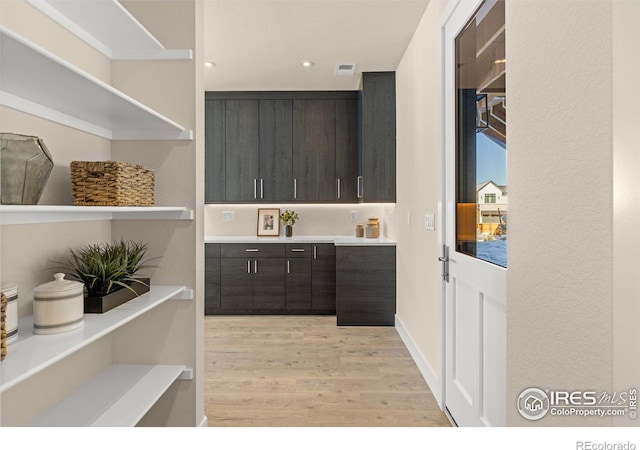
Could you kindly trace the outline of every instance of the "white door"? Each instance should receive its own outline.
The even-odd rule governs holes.
[[[444,177],[442,239],[448,250],[448,282],[443,279],[444,343],[444,405],[459,426],[506,426],[506,267],[484,261],[478,257],[487,247],[503,249],[504,266],[506,266],[506,206],[500,207],[501,196],[506,202],[506,130],[504,138],[504,180],[495,182],[497,194],[486,195],[487,205],[480,200],[477,189],[483,182],[480,162],[472,164],[473,174],[460,169],[467,161],[459,155],[457,145],[464,145],[461,129],[473,127],[476,137],[471,132],[467,133],[475,154],[476,139],[500,140],[499,131],[493,130],[491,135],[483,128],[486,124],[482,113],[474,114],[475,124],[456,125],[460,107],[475,104],[475,112],[487,107],[486,103],[499,104],[495,112],[499,115],[498,108],[506,108],[506,98],[500,98],[500,89],[484,87],[484,73],[475,83],[463,79],[469,75],[460,74],[462,45],[455,40],[467,27],[471,18],[475,18],[470,26],[477,27],[476,35],[496,37],[494,30],[480,30],[480,22],[485,18],[491,18],[489,12],[495,1],[468,0],[452,1],[442,27],[444,68],[443,73],[444,93],[443,97],[444,125],[443,168]],[[480,59],[484,44],[480,43],[471,54]],[[499,56],[492,55],[490,64],[499,65]],[[480,147],[487,144],[478,140],[477,158],[482,153]],[[470,228],[463,222],[470,217],[473,223]],[[481,98],[483,92],[491,92],[489,97]],[[462,94],[462,88],[469,88],[467,94]],[[501,68],[492,66],[498,75]],[[492,118],[495,127],[501,124]],[[502,28],[502,39],[504,47],[504,28]],[[464,95],[471,99],[465,102]]]

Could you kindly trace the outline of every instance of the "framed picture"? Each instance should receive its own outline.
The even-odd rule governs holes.
[[[280,209],[276,208],[262,208],[258,209],[257,230],[257,236],[279,236],[279,219]]]

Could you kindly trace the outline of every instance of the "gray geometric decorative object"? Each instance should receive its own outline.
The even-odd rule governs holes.
[[[35,136],[22,135],[11,133],[0,133],[1,162],[1,204],[20,205],[37,205],[54,165],[50,153],[42,140]]]

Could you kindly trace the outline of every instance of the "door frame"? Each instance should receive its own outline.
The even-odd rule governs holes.
[[[447,162],[453,159],[450,154],[455,153],[455,105],[447,102],[447,98],[455,98],[455,38],[468,22],[484,0],[450,0],[444,12],[440,22],[441,70],[441,93],[440,97],[441,115],[440,192],[440,201],[438,207],[438,245],[441,250],[447,241],[447,213],[454,214],[456,205],[447,200],[448,184],[447,172],[448,168]],[[446,283],[442,278],[439,285],[440,311],[440,370],[440,407],[455,424],[446,407],[447,388],[446,384],[447,368],[447,312]],[[456,250],[450,249],[451,253]]]

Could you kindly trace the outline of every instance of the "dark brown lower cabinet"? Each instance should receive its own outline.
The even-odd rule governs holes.
[[[316,244],[313,246],[312,269],[311,308],[315,311],[321,311],[327,313],[335,314],[336,308],[336,247],[332,244]]]
[[[312,305],[312,290],[311,281],[312,277],[311,266],[311,258],[288,258],[286,262],[286,310],[310,310]]]
[[[284,258],[221,258],[221,310],[227,310],[235,312],[245,311],[278,310],[285,308],[284,270]]]
[[[214,314],[216,310],[219,310],[221,306],[221,294],[220,283],[221,277],[220,254],[220,244],[205,244],[205,315]]]
[[[396,246],[341,246],[336,248],[336,313],[338,326],[362,325],[379,326],[395,326],[396,298]]]

